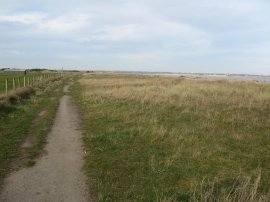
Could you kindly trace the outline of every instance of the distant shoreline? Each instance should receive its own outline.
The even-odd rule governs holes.
[[[212,80],[231,80],[250,81],[254,81],[262,83],[270,83],[270,75],[262,75],[242,74],[225,74],[205,73],[183,73],[163,72],[150,72],[130,71],[91,71],[91,73],[103,73],[122,74],[138,75],[161,76],[169,76],[174,77],[183,76],[189,78],[200,78]]]

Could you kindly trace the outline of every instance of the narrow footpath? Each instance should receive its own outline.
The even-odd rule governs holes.
[[[81,138],[81,133],[79,129],[79,121],[78,112],[71,102],[71,97],[65,94],[60,101],[60,105],[57,112],[55,120],[50,133],[48,134],[47,141],[48,142],[45,147],[45,154],[39,159],[37,161],[36,165],[30,168],[24,168],[16,172],[12,173],[6,178],[2,192],[0,196],[0,201],[15,202],[82,202],[89,201],[87,198],[86,180],[81,170],[83,162],[83,154]],[[68,92],[69,85],[64,87],[64,92]]]

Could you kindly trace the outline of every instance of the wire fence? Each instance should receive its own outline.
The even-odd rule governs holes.
[[[62,74],[60,73],[49,73],[47,74],[28,75],[18,76],[11,76],[13,75],[3,76],[0,80],[0,95],[7,95],[12,91],[14,91],[21,88],[29,86],[34,86],[45,81],[49,81],[50,80],[55,79],[62,76]]]

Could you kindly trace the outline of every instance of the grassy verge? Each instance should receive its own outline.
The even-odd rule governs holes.
[[[24,166],[30,166],[34,164],[34,158],[42,152],[43,145],[46,141],[46,135],[50,128],[59,102],[59,98],[62,94],[63,81],[59,80],[40,87],[36,89],[36,94],[26,99],[19,99],[19,103],[15,104],[9,104],[0,109],[0,181],[2,182],[4,176],[12,170]]]
[[[240,202],[242,197],[247,201],[269,200],[270,176],[269,149],[270,145],[270,86],[265,84],[258,84],[250,82],[207,81],[178,78],[145,77],[118,75],[84,75],[78,82],[73,91],[73,95],[81,108],[85,147],[87,151],[85,170],[89,178],[91,188],[96,194],[99,201],[199,201],[204,199],[208,201],[223,201],[227,198],[231,202],[237,195]]]

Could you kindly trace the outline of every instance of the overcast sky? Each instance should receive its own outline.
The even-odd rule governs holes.
[[[10,67],[25,68],[29,67],[50,68],[80,69],[109,70],[148,71],[196,72],[230,73],[270,74],[270,0],[264,0],[132,0],[6,0],[0,0],[0,67]]]

